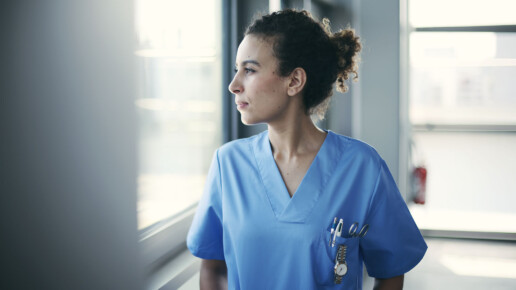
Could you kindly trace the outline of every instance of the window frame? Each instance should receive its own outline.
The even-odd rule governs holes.
[[[156,224],[140,230],[140,246],[145,273],[150,274],[162,265],[186,249],[186,238],[189,228],[194,216],[198,203],[195,203],[181,212],[171,217]]]
[[[194,217],[198,203],[198,201],[182,211],[170,217],[145,228],[139,230],[139,239],[141,258],[141,262],[144,272],[146,280],[157,271],[165,264],[169,262],[182,253],[187,250],[186,243],[186,237],[190,226]],[[233,61],[236,54],[237,40],[237,0],[221,0],[221,17],[222,53],[221,58],[222,80],[223,84],[228,83],[232,78],[232,73]],[[226,86],[223,85],[221,94],[222,98],[222,136],[222,144],[237,138],[237,112]]]

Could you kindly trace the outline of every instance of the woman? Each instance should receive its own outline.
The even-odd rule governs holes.
[[[229,142],[216,151],[208,177],[204,194],[189,232],[187,243],[191,252],[202,259],[200,289],[361,289],[363,262],[371,276],[376,278],[375,289],[402,289],[403,275],[421,260],[426,250],[426,245],[407,208],[386,165],[373,148],[359,141],[317,128],[312,121],[311,115],[323,115],[329,101],[333,84],[337,81],[337,89],[343,92],[347,90],[345,82],[351,73],[356,74],[356,58],[361,47],[358,38],[351,29],[331,34],[327,19],[320,25],[305,11],[286,10],[259,18],[247,30],[237,52],[235,77],[229,86],[244,124],[267,123],[268,130],[253,137]]]

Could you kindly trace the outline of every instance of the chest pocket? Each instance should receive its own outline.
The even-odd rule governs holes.
[[[315,277],[319,286],[333,286],[328,289],[358,289],[358,279],[360,271],[362,271],[362,265],[359,264],[359,238],[354,238],[336,237],[334,248],[330,243],[330,238],[333,243],[333,235],[331,235],[330,231],[325,231],[321,233],[318,245],[318,249],[314,258],[316,262]],[[334,269],[336,262],[337,251],[339,245],[346,245],[346,253],[345,260],[347,267],[347,273],[344,275],[340,284],[335,284],[335,274]]]

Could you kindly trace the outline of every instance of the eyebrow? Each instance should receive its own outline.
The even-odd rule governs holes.
[[[261,66],[259,62],[255,60],[246,60],[244,61],[240,64],[244,66],[248,64],[253,64],[259,67]],[[235,64],[235,67],[238,67],[238,64]]]

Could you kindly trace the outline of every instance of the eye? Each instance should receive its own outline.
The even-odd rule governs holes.
[[[244,68],[244,71],[246,75],[252,73],[256,72],[257,71],[251,68]],[[238,69],[236,68],[234,68],[235,75],[237,72],[238,74]]]

